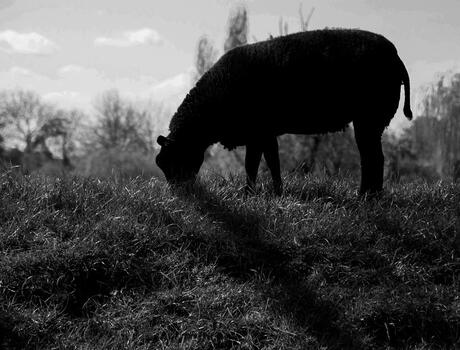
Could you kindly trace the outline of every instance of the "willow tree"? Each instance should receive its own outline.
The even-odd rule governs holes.
[[[421,113],[421,117],[415,120],[414,133],[415,142],[418,153],[425,158],[431,158],[431,160],[436,166],[441,175],[445,177],[454,175],[459,172],[460,168],[460,73],[455,73],[450,75],[444,74],[434,83],[427,87],[427,92],[421,104],[422,109]]]

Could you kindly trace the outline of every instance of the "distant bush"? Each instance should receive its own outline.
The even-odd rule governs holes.
[[[219,144],[217,144],[208,149],[205,156],[205,161],[202,168],[202,172],[209,172],[216,173],[225,176],[240,173],[244,171],[245,147],[239,147],[231,151],[229,151]],[[261,166],[262,168],[263,164],[262,162]]]
[[[86,156],[77,167],[76,172],[85,176],[101,178],[121,178],[126,179],[138,177],[146,178],[157,177],[162,178],[162,171],[156,166],[154,154],[150,154],[136,149],[123,149],[114,148],[101,150]]]
[[[40,167],[33,171],[33,173],[36,173],[52,177],[62,177],[64,176],[71,171],[71,168],[65,166],[61,160],[50,160],[45,162],[40,166]]]

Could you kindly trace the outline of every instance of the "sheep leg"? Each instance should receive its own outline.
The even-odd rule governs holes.
[[[280,164],[277,138],[273,137],[268,140],[264,145],[264,157],[266,161],[267,165],[270,170],[272,176],[274,191],[277,196],[282,195],[282,182],[280,172]]]
[[[376,194],[382,191],[383,185],[384,159],[382,150],[381,137],[384,128],[366,127],[355,124],[355,138],[360,153],[361,163],[361,184],[359,193],[360,195],[369,194]]]
[[[254,193],[255,189],[256,180],[259,166],[262,155],[262,149],[257,145],[251,144],[247,144],[246,148],[245,167],[247,176],[246,193]]]

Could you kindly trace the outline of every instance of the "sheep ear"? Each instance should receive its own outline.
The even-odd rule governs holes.
[[[167,145],[169,140],[165,137],[161,135],[157,137],[157,142],[160,146],[164,146]]]

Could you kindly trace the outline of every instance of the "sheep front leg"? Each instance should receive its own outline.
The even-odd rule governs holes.
[[[262,156],[262,152],[261,148],[257,145],[251,144],[247,144],[246,148],[245,167],[247,176],[246,193],[254,193],[258,170],[260,162]]]
[[[267,165],[270,170],[272,176],[274,192],[278,196],[282,194],[282,183],[280,171],[280,164],[277,139],[278,138],[275,137],[268,139],[264,146],[264,157],[266,161]]]

